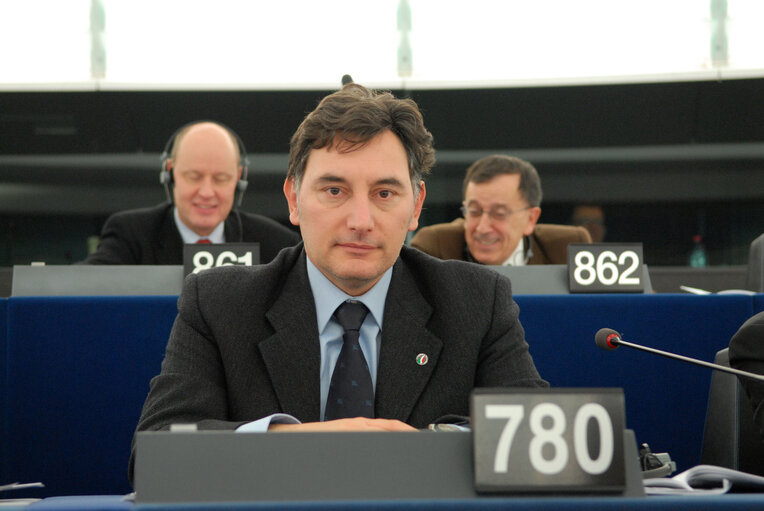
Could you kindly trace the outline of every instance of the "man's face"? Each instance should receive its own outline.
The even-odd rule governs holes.
[[[348,152],[338,152],[337,143],[330,151],[325,148],[311,150],[298,190],[292,179],[287,179],[283,188],[290,208],[290,221],[300,228],[306,252],[312,262],[332,283],[353,297],[367,292],[396,261],[408,231],[416,230],[425,194],[423,182],[418,197],[414,197],[405,150],[399,139],[389,130],[375,137],[362,147]],[[340,141],[340,151],[344,148]]]
[[[503,264],[515,250],[524,236],[532,233],[541,211],[539,207],[530,207],[519,191],[520,174],[497,175],[487,182],[479,183],[469,182],[466,188],[464,206],[466,211],[465,218],[465,240],[473,257],[482,264],[497,265]],[[503,219],[493,218],[489,211],[504,215]],[[476,216],[481,210],[483,215]]]
[[[241,174],[241,169],[238,164],[238,152],[228,133],[221,127],[211,123],[204,123],[192,127],[181,139],[172,164],[172,170],[174,182],[173,198],[181,221],[192,230],[201,236],[209,235],[219,223],[225,220],[233,206],[236,184]]]

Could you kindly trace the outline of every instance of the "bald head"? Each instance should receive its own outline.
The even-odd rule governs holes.
[[[218,143],[222,146],[228,146],[237,160],[237,164],[241,164],[240,157],[241,150],[236,136],[227,128],[221,125],[211,121],[202,121],[204,122],[194,123],[187,126],[177,133],[174,137],[170,159],[175,160],[182,149],[184,145],[183,140],[191,134],[192,144],[194,139],[198,140],[206,137],[219,137]]]
[[[224,221],[232,209],[237,182],[241,176],[240,151],[235,137],[224,126],[211,122],[202,122],[186,127],[176,136],[168,165],[173,175],[174,186],[173,193],[174,202],[182,222],[200,236],[209,235],[217,225]]]

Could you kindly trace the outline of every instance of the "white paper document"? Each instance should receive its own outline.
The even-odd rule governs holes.
[[[764,492],[764,477],[722,467],[710,465],[698,465],[669,478],[650,478],[643,481],[645,492],[649,495],[698,495],[721,494],[731,492]]]

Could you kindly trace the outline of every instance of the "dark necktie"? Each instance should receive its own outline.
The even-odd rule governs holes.
[[[358,417],[374,418],[374,392],[368,365],[359,344],[359,330],[368,312],[367,308],[361,302],[349,301],[340,305],[335,312],[334,317],[344,330],[343,339],[343,345],[335,366],[332,376],[325,409],[325,420]]]
[[[209,239],[205,238],[201,238],[196,241],[196,244],[211,244],[211,242]]]

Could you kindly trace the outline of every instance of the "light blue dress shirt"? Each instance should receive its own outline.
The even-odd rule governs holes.
[[[370,310],[361,326],[359,343],[368,364],[372,381],[375,388],[382,333],[384,306],[392,275],[392,267],[387,270],[373,287],[363,295],[352,297],[335,286],[307,257],[308,276],[315,304],[321,356],[320,369],[320,416],[323,420],[332,374],[343,343],[343,329],[333,317],[334,312],[341,303],[350,299],[361,302]],[[266,432],[270,423],[298,424],[299,420],[288,414],[278,413],[240,426],[236,431],[243,432]]]
[[[175,223],[180,233],[182,239],[185,244],[195,244],[202,236],[196,233],[183,223],[180,218],[178,212],[177,207],[173,207],[173,214]],[[209,236],[204,236],[203,238],[209,239],[211,243],[225,243],[224,228],[224,222],[220,222],[215,228]]]

